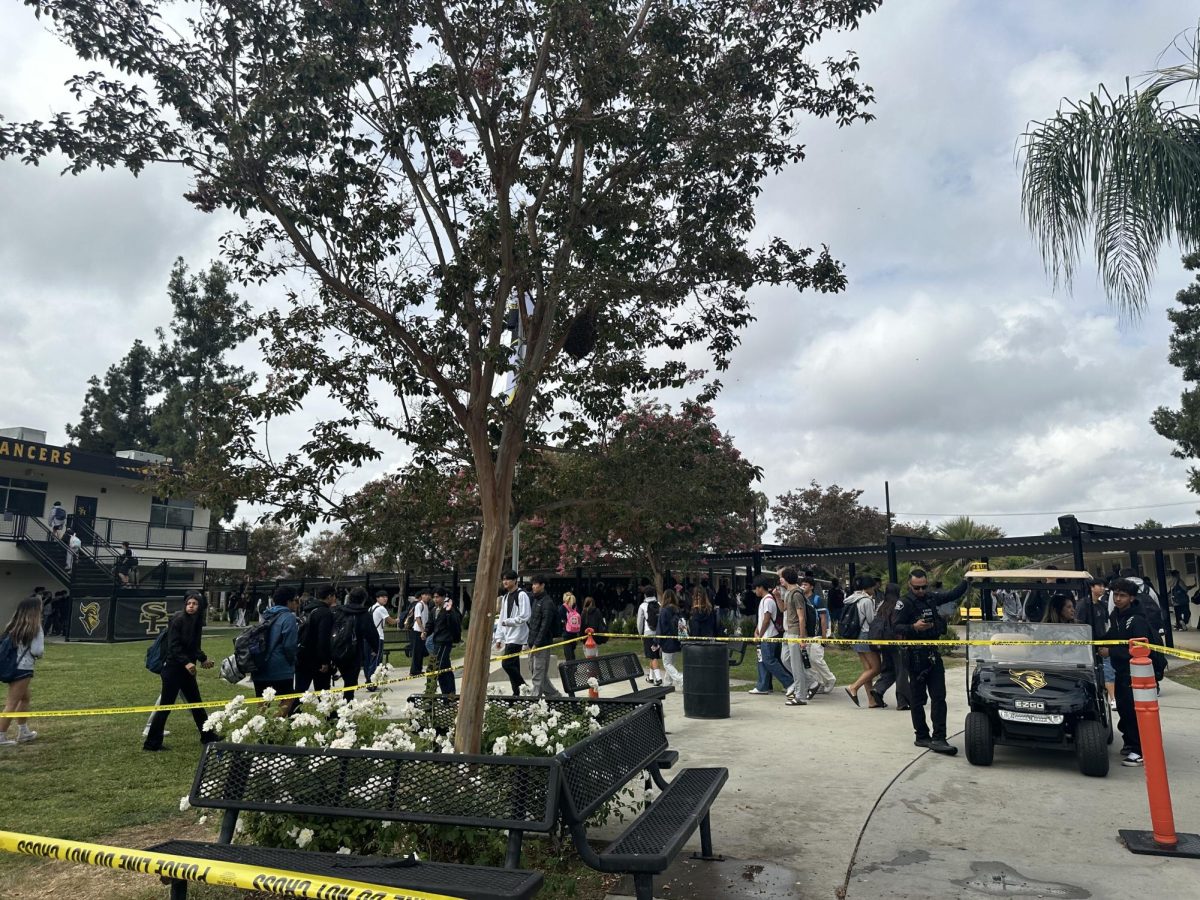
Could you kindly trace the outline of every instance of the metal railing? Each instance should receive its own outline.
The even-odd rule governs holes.
[[[247,552],[248,534],[243,531],[229,531],[220,529],[154,525],[148,522],[102,517],[87,519],[69,517],[68,526],[76,531],[85,545],[99,549],[107,545],[116,549],[127,540],[133,549],[173,550],[243,555]],[[0,540],[14,539],[18,536],[20,515],[3,513],[0,517]]]

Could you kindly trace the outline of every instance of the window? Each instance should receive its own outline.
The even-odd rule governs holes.
[[[1187,553],[1185,556],[1185,562],[1186,574],[1191,575],[1197,575],[1197,558],[1195,553]]]
[[[150,525],[155,527],[186,528],[192,527],[194,514],[194,501],[152,497]]]
[[[44,482],[13,478],[0,477],[0,512],[43,517],[45,510],[48,484]]]

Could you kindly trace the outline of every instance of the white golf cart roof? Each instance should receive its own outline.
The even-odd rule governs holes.
[[[966,572],[964,576],[968,581],[977,581],[985,579],[1010,581],[1025,579],[1043,581],[1047,579],[1080,579],[1093,580],[1094,576],[1089,572],[1081,571],[1050,569],[1008,569],[1006,570],[974,570]]]

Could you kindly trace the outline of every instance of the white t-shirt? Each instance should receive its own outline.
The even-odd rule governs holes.
[[[764,615],[770,615],[769,622],[765,631],[758,636],[762,637],[771,638],[778,637],[780,633],[775,626],[775,618],[778,612],[778,607],[772,594],[768,593],[760,600],[758,608],[758,624],[760,626]]]
[[[423,601],[418,600],[414,605],[412,612],[412,631],[419,633],[426,631],[426,622],[428,615],[428,611],[427,607]]]
[[[385,626],[389,613],[387,607],[377,603],[372,610],[372,619],[374,623],[381,641],[385,639]]]

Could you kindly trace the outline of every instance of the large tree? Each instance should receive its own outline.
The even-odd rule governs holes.
[[[1175,443],[1172,453],[1178,458],[1195,460],[1200,458],[1200,383],[1200,252],[1194,252],[1184,257],[1183,264],[1187,271],[1198,273],[1191,283],[1176,293],[1177,307],[1168,310],[1167,315],[1173,326],[1168,357],[1170,363],[1180,369],[1183,379],[1191,385],[1181,393],[1179,408],[1158,407],[1153,414],[1150,422],[1159,434]],[[1188,487],[1195,493],[1200,493],[1200,470],[1194,466],[1189,469]]]
[[[1102,86],[1085,101],[1066,102],[1053,118],[1033,123],[1023,137],[1022,205],[1025,217],[1053,278],[1070,286],[1081,247],[1090,235],[1101,280],[1109,297],[1123,312],[1134,314],[1143,310],[1161,248],[1168,240],[1177,239],[1188,251],[1200,247],[1200,205],[1195,201],[1200,185],[1200,127],[1194,97],[1200,77],[1200,49],[1194,32],[1174,45],[1181,62],[1155,70],[1139,86],[1114,94]]]
[[[652,391],[686,383],[683,348],[701,342],[716,371],[726,367],[740,327],[752,319],[746,293],[760,283],[837,292],[846,280],[829,252],[795,247],[780,236],[752,245],[756,202],[766,178],[805,156],[798,130],[805,116],[830,117],[843,126],[866,118],[872,92],[858,82],[855,54],[815,61],[817,42],[833,31],[853,28],[880,0],[700,0],[682,5],[661,0],[289,0],[197,0],[182,18],[166,0],[26,0],[90,66],[70,83],[85,108],[44,122],[0,123],[0,154],[35,162],[61,150],[74,171],[122,164],[135,172],[160,161],[185,166],[195,178],[187,197],[200,211],[231,210],[244,224],[225,238],[224,251],[242,280],[262,281],[285,275],[308,285],[262,317],[265,356],[275,367],[262,392],[246,397],[230,448],[246,462],[239,474],[203,472],[208,483],[268,504],[303,526],[317,521],[340,474],[407,441],[419,453],[444,440],[447,422],[468,447],[483,512],[474,597],[494,594],[510,521],[512,480],[532,427],[545,428],[544,441],[578,434],[629,390]],[[468,637],[456,747],[479,748],[491,628],[484,622]],[[342,406],[341,413],[311,424],[311,439],[289,453],[267,453],[260,440],[261,423],[297,412],[317,389]],[[519,351],[504,326],[509,315],[519,334]]]
[[[618,559],[644,566],[661,593],[664,573],[674,563],[702,553],[750,549],[759,545],[762,522],[755,517],[759,497],[752,487],[761,477],[761,469],[744,458],[729,436],[717,427],[712,409],[697,403],[682,403],[678,412],[663,404],[642,402],[616,418],[610,434],[591,453],[561,454],[547,473],[543,506],[533,513],[521,533],[531,538],[523,556],[564,571],[573,566]]]
[[[118,362],[109,367],[102,382],[98,376],[91,376],[78,423],[65,426],[69,441],[82,450],[110,455],[120,450],[153,450],[155,445],[150,397],[156,390],[154,353],[140,339],[135,341],[128,353]]]
[[[808,487],[778,496],[771,511],[775,521],[777,539],[783,543],[808,548],[863,546],[883,544],[887,531],[887,515],[876,508],[860,503],[862,489],[843,489],[835,484],[823,488],[813,479]]]

